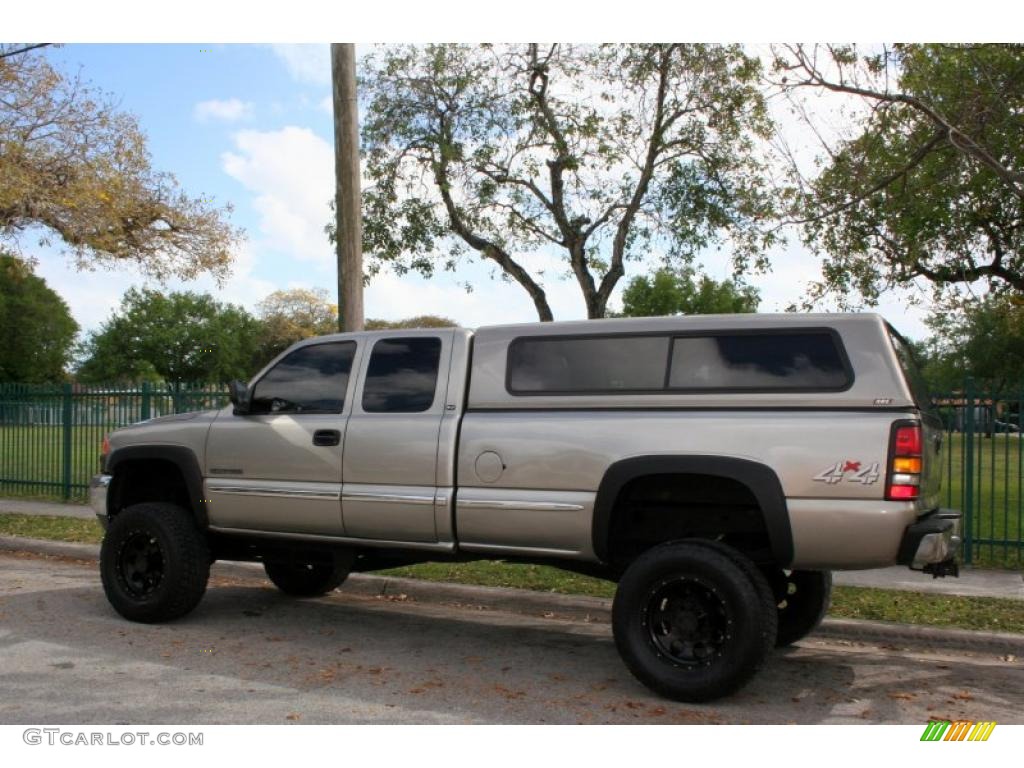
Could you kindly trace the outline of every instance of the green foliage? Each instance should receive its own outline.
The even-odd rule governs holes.
[[[218,302],[208,295],[185,292],[164,294],[158,291],[130,289],[123,298],[120,309],[89,338],[80,353],[84,360],[77,373],[83,382],[118,382],[152,380],[175,382],[224,382],[235,378],[246,379],[266,361],[259,358],[262,325],[241,307]]]
[[[934,333],[925,346],[924,374],[935,391],[949,391],[962,388],[965,376],[972,376],[982,389],[998,392],[1007,387],[1017,387],[1024,382],[1024,301],[1016,297],[990,295],[981,300],[964,304],[954,311],[937,312],[930,317],[928,323]]]
[[[760,300],[758,291],[752,287],[742,285],[732,280],[717,281],[705,275],[697,276],[694,270],[687,268],[682,270],[660,269],[650,276],[639,276],[632,279],[623,293],[623,316],[638,317],[681,315],[748,313],[756,312]]]
[[[458,323],[450,318],[432,315],[422,315],[395,321],[391,321],[376,319],[369,319],[365,321],[365,330],[405,329],[424,328],[438,328],[459,327]]]
[[[518,284],[529,293],[540,319],[553,319],[544,288],[545,279],[569,276],[578,283],[590,317],[602,317],[627,261],[645,258],[655,246],[680,266],[701,251],[728,243],[736,269],[765,265],[763,251],[776,237],[763,226],[775,210],[754,148],[772,129],[758,85],[759,65],[738,46],[668,44],[664,45],[477,45],[394,46],[365,58],[360,91],[368,102],[362,136],[368,185],[364,193],[364,244],[370,276],[387,265],[400,274],[412,270],[429,277],[439,268],[454,270],[467,254],[491,263],[500,277]],[[537,252],[558,257],[559,269],[546,272],[528,258]]]
[[[62,298],[46,285],[45,281],[34,274],[27,263],[13,256],[0,252],[0,369],[0,382],[42,383],[62,380],[65,376],[65,368],[69,361],[73,342],[79,328]]]
[[[329,301],[327,292],[323,289],[308,290],[299,288],[275,291],[259,303],[258,312],[262,328],[259,356],[263,361],[268,361],[297,341],[316,336],[338,332],[338,315],[337,306]]]
[[[848,56],[831,79],[812,69],[809,56],[797,70],[810,73],[800,85],[813,85],[866,98],[871,109],[856,136],[832,148],[827,165],[800,199],[807,241],[824,252],[824,280],[817,295],[830,292],[849,304],[861,297],[873,304],[880,292],[894,285],[907,285],[921,278],[931,283],[937,297],[948,296],[952,286],[984,279],[992,289],[1024,292],[1024,126],[1024,45],[938,45],[897,45],[881,57],[869,57],[866,76],[859,80]]]

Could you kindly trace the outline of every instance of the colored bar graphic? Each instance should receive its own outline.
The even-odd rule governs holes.
[[[928,722],[920,741],[987,741],[998,723],[994,721],[940,721],[936,720]]]

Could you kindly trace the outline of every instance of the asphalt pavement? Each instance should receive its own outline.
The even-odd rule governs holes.
[[[0,723],[758,723],[922,723],[932,718],[1024,722],[1024,664],[1018,649],[952,647],[907,641],[874,643],[828,636],[806,639],[793,648],[776,653],[754,681],[733,697],[706,705],[683,705],[656,697],[635,681],[618,659],[608,626],[599,616],[516,612],[473,602],[425,602],[398,590],[372,592],[359,587],[313,600],[297,600],[278,593],[256,569],[217,564],[206,599],[192,615],[168,625],[138,625],[123,620],[106,604],[93,560],[2,551],[0,569]]]

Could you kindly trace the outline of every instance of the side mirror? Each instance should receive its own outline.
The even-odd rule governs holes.
[[[246,415],[249,411],[249,392],[246,384],[238,380],[232,380],[229,385],[229,397],[231,402],[234,406],[234,415]]]

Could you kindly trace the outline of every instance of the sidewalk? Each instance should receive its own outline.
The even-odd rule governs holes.
[[[844,586],[868,587],[893,590],[975,597],[994,597],[1024,600],[1024,577],[1021,572],[1002,570],[962,569],[959,578],[934,579],[929,576],[898,566],[889,568],[863,571],[838,571],[834,573],[834,584]],[[21,500],[0,498],[0,513],[14,513],[30,515],[59,516],[89,519],[94,517],[92,510],[86,505]]]

